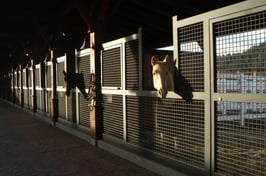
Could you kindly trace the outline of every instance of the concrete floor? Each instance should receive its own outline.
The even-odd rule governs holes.
[[[84,176],[146,176],[156,176],[156,174],[150,171],[136,165],[108,152],[93,146],[88,143],[61,130],[53,127],[24,111],[5,102],[0,101],[0,176]]]

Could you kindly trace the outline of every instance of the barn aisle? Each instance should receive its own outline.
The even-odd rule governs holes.
[[[39,120],[35,117],[26,112],[7,103],[0,100],[0,175],[26,176],[71,176],[106,176],[110,175],[115,176],[135,175],[142,176],[155,176],[156,174],[135,165],[103,150],[92,146],[88,143],[49,125]]]

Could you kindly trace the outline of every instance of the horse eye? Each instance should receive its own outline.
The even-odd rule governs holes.
[[[154,75],[158,74],[158,71],[155,71],[151,74]]]

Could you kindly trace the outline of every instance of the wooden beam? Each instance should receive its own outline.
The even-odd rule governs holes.
[[[95,3],[97,10],[94,11],[94,15],[96,21],[90,23],[90,25],[89,29],[91,30],[90,37],[91,58],[94,62],[94,65],[91,67],[94,67],[94,73],[91,74],[94,75],[94,76],[92,80],[94,85],[92,86],[93,88],[91,94],[92,98],[89,105],[90,109],[90,122],[91,138],[95,141],[95,145],[97,144],[97,140],[101,138],[102,136],[102,132],[101,128],[103,124],[102,125],[101,106],[101,89],[100,76],[101,72],[100,59],[101,48],[104,37],[106,22],[107,9],[109,0],[101,0],[103,1],[98,1]]]

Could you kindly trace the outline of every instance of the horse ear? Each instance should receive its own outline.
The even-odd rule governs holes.
[[[152,56],[151,61],[151,65],[153,66],[157,63],[158,59],[154,56]]]
[[[63,69],[63,74],[66,75],[65,69],[64,71]]]
[[[163,62],[168,64],[170,62],[169,57],[169,55],[166,55],[163,61]]]

